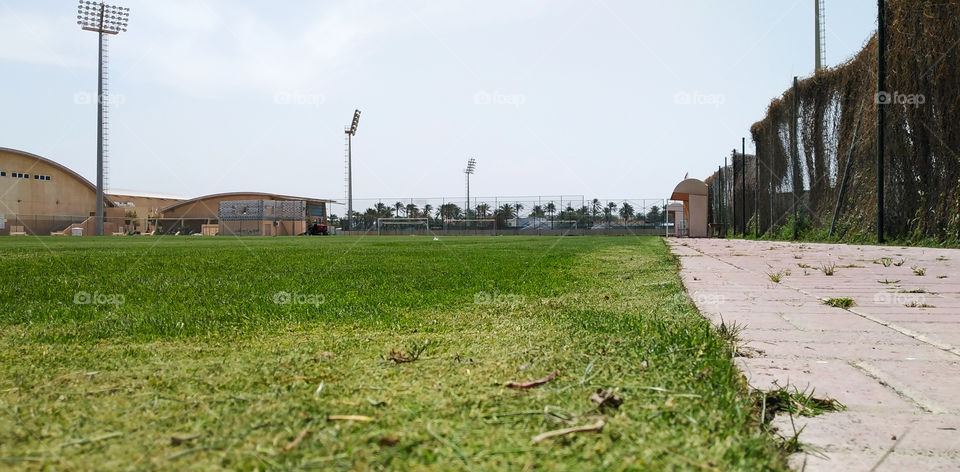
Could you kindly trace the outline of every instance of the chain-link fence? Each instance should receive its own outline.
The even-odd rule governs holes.
[[[91,235],[95,234],[95,218],[87,216],[54,215],[0,214],[0,236],[19,235]],[[139,231],[141,222],[135,218],[125,217],[116,218],[104,217],[104,234],[127,234],[135,231]]]
[[[733,153],[731,162],[710,176],[710,222],[724,224],[735,233],[779,233],[785,236],[812,231],[820,235],[863,240],[877,232],[878,162],[877,158],[878,108],[885,108],[883,196],[885,233],[898,238],[960,240],[960,107],[960,51],[956,43],[960,35],[960,2],[889,0],[887,8],[887,85],[885,93],[878,93],[878,42],[876,36],[849,62],[800,81],[771,103],[765,118],[751,127],[751,136],[756,148],[756,156]]]
[[[210,235],[263,236],[286,236],[304,234],[308,228],[304,217],[296,218],[275,214],[271,215],[272,211],[266,211],[257,218],[231,219],[220,220],[208,218],[177,218],[161,219],[155,218],[141,219],[133,217],[104,217],[103,234],[107,236],[118,235]],[[90,236],[96,234],[95,217],[38,215],[0,214],[0,236]]]
[[[468,204],[466,197],[354,199],[354,215],[350,222],[333,210],[330,219],[333,226],[350,233],[411,234],[444,232],[450,234],[662,234],[669,225],[665,208],[667,202],[662,199],[639,199],[635,198],[613,199],[590,198],[582,195],[565,196],[517,196],[471,197]]]

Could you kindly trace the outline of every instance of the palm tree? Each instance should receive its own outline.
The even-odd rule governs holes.
[[[456,219],[461,217],[462,213],[461,208],[457,205],[453,203],[445,203],[440,206],[439,213],[442,218],[449,219]]]
[[[495,214],[497,220],[497,224],[502,227],[506,227],[506,222],[513,217],[513,208],[511,204],[503,204],[502,206],[496,209]]]
[[[556,210],[556,208],[555,204],[551,201],[546,205],[546,209],[547,213],[550,215],[551,226],[551,230],[552,228],[553,230],[554,226],[553,220],[554,221],[553,215]]]
[[[406,216],[412,218],[418,217],[419,209],[415,204],[411,203],[406,205],[405,209],[406,213]]]
[[[597,222],[597,216],[600,211],[601,206],[600,199],[594,198],[591,203],[591,215],[593,222]]]
[[[540,205],[536,205],[532,208],[531,213],[531,217],[536,218],[542,218],[545,216],[545,212],[542,206]]]
[[[398,201],[394,204],[394,208],[396,212],[396,214],[399,218],[401,212],[404,208],[404,204],[402,202]]]
[[[657,223],[660,221],[660,208],[656,205],[652,205],[650,209],[646,215],[646,219],[648,223],[652,222]]]
[[[517,226],[519,226],[520,211],[524,209],[524,205],[518,202],[513,205],[514,213],[516,220]]]
[[[489,204],[485,203],[480,203],[482,204],[477,205],[476,210],[478,217],[479,218],[486,218],[490,209],[490,208]]]
[[[374,208],[378,217],[383,218],[389,218],[393,216],[393,209],[385,205],[382,202],[378,202]]]
[[[620,217],[624,220],[624,224],[625,223],[630,220],[634,217],[634,210],[632,206],[627,202],[623,202],[619,213]]]
[[[607,206],[604,212],[606,217],[607,225],[609,228],[612,217],[616,212],[617,208],[617,204],[614,202],[608,202]]]
[[[362,220],[364,223],[364,227],[368,228],[372,227],[374,222],[377,221],[378,216],[374,208],[368,208],[362,216]]]
[[[428,220],[428,225],[431,224],[431,214],[433,210],[433,206],[430,204],[425,204],[423,208],[423,216],[427,218]]]

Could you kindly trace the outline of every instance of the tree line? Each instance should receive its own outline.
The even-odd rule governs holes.
[[[353,230],[375,229],[377,220],[383,218],[414,218],[425,219],[430,226],[437,228],[443,227],[445,221],[451,224],[469,224],[466,220],[482,220],[499,228],[515,228],[527,207],[521,202],[507,203],[494,207],[483,201],[474,207],[466,210],[456,203],[444,203],[437,207],[427,203],[421,207],[415,204],[398,201],[391,206],[380,202],[361,212],[357,211],[353,212]],[[551,201],[544,204],[532,205],[526,214],[526,218],[538,219],[550,225],[576,223],[577,227],[592,227],[599,224],[612,225],[658,225],[664,222],[666,215],[666,210],[655,204],[645,211],[636,209],[633,205],[626,201],[619,203],[612,201],[603,202],[598,199],[594,199],[576,209],[571,205],[561,208]],[[328,218],[330,225],[341,226],[346,222],[341,218],[333,214]]]

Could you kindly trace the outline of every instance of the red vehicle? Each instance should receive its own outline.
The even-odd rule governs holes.
[[[328,225],[320,222],[314,222],[308,226],[307,231],[303,234],[310,235],[329,235]]]

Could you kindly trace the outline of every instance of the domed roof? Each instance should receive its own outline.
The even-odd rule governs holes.
[[[679,183],[675,188],[671,197],[671,199],[678,200],[683,200],[689,198],[690,195],[706,196],[708,193],[708,186],[702,181],[697,179],[689,178]]]

